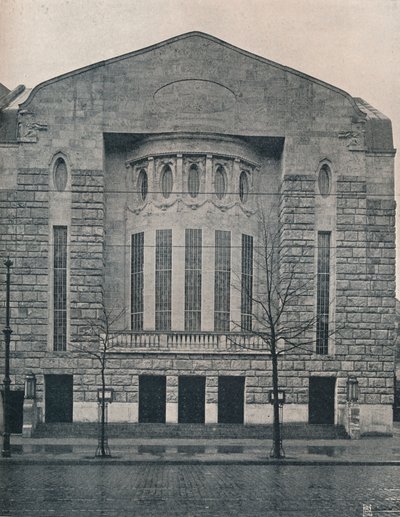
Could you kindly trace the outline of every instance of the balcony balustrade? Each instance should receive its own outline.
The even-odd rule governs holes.
[[[260,336],[236,332],[225,333],[207,332],[187,332],[183,331],[159,332],[131,332],[125,331],[112,333],[109,344],[109,350],[115,353],[122,352],[169,353],[193,353],[224,354],[228,353],[243,354],[269,354],[267,346]]]

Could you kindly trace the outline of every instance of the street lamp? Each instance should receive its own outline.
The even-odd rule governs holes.
[[[99,423],[98,444],[95,455],[97,457],[110,457],[111,455],[110,450],[108,444],[108,438],[106,430],[108,419],[108,403],[112,403],[113,399],[114,392],[113,388],[107,388],[104,386],[97,389],[97,396],[99,411]]]
[[[25,380],[25,391],[24,395],[25,399],[30,399],[34,400],[36,397],[36,379],[35,374],[31,372],[26,375]]]
[[[360,409],[357,403],[359,398],[359,384],[357,378],[351,375],[346,381],[346,389],[347,411],[347,431],[350,437],[351,438],[356,439],[360,438]]]
[[[4,390],[3,393],[4,423],[3,442],[2,457],[11,457],[10,444],[10,416],[9,412],[10,402],[10,386],[11,382],[10,375],[10,342],[12,331],[10,327],[10,269],[13,264],[13,262],[8,258],[3,262],[7,269],[6,278],[6,324],[3,330],[5,342],[5,375],[3,381]]]
[[[356,377],[349,377],[346,382],[346,398],[347,402],[356,402],[358,401],[359,393],[359,386],[358,381]]]
[[[277,397],[275,399],[274,390],[269,390],[269,403],[273,406],[274,410],[273,437],[273,443],[272,448],[270,453],[270,457],[277,458],[285,458],[285,452],[282,444],[283,416],[283,406],[286,400],[286,394],[284,390],[277,388]]]
[[[107,403],[111,403],[113,400],[113,396],[114,392],[113,388],[104,388],[98,388],[97,391],[97,400],[100,405],[103,401],[103,390],[104,392],[104,402]]]
[[[286,394],[284,390],[282,390],[278,389],[278,402],[279,406],[281,406],[285,403],[286,399]],[[275,391],[271,390],[269,392],[269,402],[272,406],[273,405],[275,400],[274,397],[274,392]]]

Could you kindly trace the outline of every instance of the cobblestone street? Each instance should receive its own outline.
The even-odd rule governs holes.
[[[400,492],[399,483],[400,467],[390,466],[328,466],[188,465],[97,465],[54,466],[1,464],[0,469],[0,516],[51,516],[61,517],[73,515],[132,516],[251,516],[342,516],[400,516]]]

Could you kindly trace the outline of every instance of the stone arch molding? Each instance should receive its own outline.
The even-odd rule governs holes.
[[[71,187],[71,165],[69,159],[67,155],[64,151],[61,150],[53,154],[49,162],[49,172],[50,170],[49,179],[49,186],[52,191],[59,194],[64,192],[68,192]],[[56,187],[55,181],[55,177],[56,165],[59,159],[63,160],[66,166],[67,176],[65,188],[60,192]]]
[[[323,198],[327,198],[336,192],[335,185],[335,173],[333,164],[331,159],[325,157],[319,161],[318,165],[315,172],[316,190],[319,196]],[[320,186],[320,179],[321,171],[325,169],[329,170],[328,171],[329,188],[327,194],[322,194]]]
[[[164,110],[173,113],[177,112],[194,115],[199,114],[209,114],[227,111],[233,108],[236,102],[236,94],[227,86],[214,81],[197,78],[190,78],[186,79],[182,79],[166,84],[161,87],[154,93],[153,98],[156,104]]]

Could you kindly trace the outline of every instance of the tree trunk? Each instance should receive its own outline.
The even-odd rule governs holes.
[[[271,347],[272,369],[273,395],[273,448],[271,453],[271,457],[279,459],[283,457],[282,452],[282,442],[280,422],[279,408],[278,391],[279,387],[278,376],[278,359],[275,345]]]
[[[105,447],[105,403],[106,405],[105,398],[105,375],[104,368],[102,368],[102,390],[101,411],[101,442],[100,444],[101,456],[105,456],[107,455]]]

